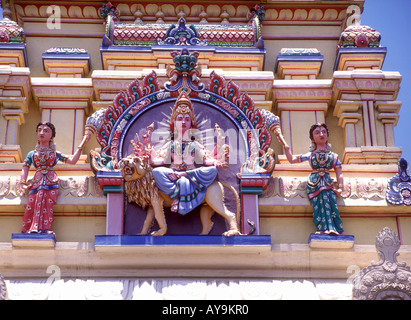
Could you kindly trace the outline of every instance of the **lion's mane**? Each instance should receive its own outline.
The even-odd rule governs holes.
[[[125,190],[127,194],[129,202],[134,202],[138,205],[145,209],[150,206],[153,199],[158,198],[159,194],[158,195],[159,191],[155,183],[151,170],[150,169],[142,178],[135,180],[125,182]]]

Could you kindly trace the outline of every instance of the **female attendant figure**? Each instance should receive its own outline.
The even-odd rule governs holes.
[[[82,152],[83,147],[90,137],[86,135],[74,155],[69,157],[64,155],[57,151],[53,139],[56,134],[55,126],[49,122],[39,122],[36,128],[38,143],[33,151],[30,151],[25,159],[18,184],[18,188],[21,195],[25,190],[29,190],[28,200],[23,218],[23,222],[22,233],[38,233],[55,234],[50,230],[51,225],[54,220],[53,207],[55,205],[58,195],[58,177],[53,167],[60,161],[70,164],[76,164]],[[26,182],[31,164],[33,164],[36,170],[33,178]]]
[[[208,187],[214,181],[217,175],[217,167],[224,165],[220,162],[213,158],[206,148],[192,137],[192,130],[196,128],[196,119],[192,104],[187,95],[183,92],[179,97],[173,108],[170,124],[172,135],[171,141],[167,143],[158,151],[152,151],[152,166],[161,166],[154,169],[152,173],[157,186],[162,192],[170,196],[173,201],[171,207],[171,211],[185,215],[201,204],[204,199]],[[196,168],[195,163],[203,164],[204,166]],[[163,164],[171,163],[170,167],[162,167]]]
[[[297,156],[291,154],[290,148],[287,144],[283,144],[286,157],[290,163],[309,161],[310,165],[313,170],[310,175],[307,182],[307,193],[313,208],[313,221],[317,229],[317,233],[322,234],[345,235],[337,206],[336,193],[341,193],[343,188],[343,178],[341,164],[336,153],[331,152],[331,146],[328,142],[329,131],[326,124],[316,123],[309,129],[309,134],[312,144],[309,152],[303,155]],[[334,182],[330,176],[329,169],[334,169],[336,174],[338,188],[334,188]]]

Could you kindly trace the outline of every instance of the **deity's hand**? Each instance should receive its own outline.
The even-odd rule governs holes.
[[[154,128],[154,122],[148,126],[146,132],[142,137],[143,142],[147,145],[149,145],[151,142],[151,133],[153,132]]]
[[[151,140],[151,131],[147,131],[146,134],[145,133],[142,137],[143,142],[147,145],[148,144],[150,144]]]
[[[341,194],[342,194],[344,190],[344,186],[342,185],[338,185],[336,181],[334,181],[333,191],[339,196],[341,196]]]
[[[178,173],[172,172],[168,174],[168,176],[171,181],[176,181],[181,177],[177,174]]]
[[[277,140],[283,147],[287,146],[287,144],[283,136],[281,135],[283,134],[278,134],[280,135],[276,135]]]
[[[214,166],[217,168],[226,168],[226,163],[222,163],[222,162],[217,160],[214,162]]]
[[[18,195],[20,196],[24,196],[26,192],[26,191],[29,187],[29,186],[26,181],[18,180],[16,184],[16,190]]]
[[[177,172],[172,172],[168,174],[169,179],[172,181],[176,181],[182,177],[185,176],[187,176],[187,173],[185,172],[175,173]]]
[[[86,130],[86,131],[80,144],[78,147],[78,149],[83,149],[83,147],[87,144],[90,139],[92,134],[91,132]]]

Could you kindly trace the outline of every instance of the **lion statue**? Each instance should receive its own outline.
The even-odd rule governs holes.
[[[160,191],[156,185],[152,173],[152,168],[147,160],[134,154],[122,159],[119,163],[125,182],[125,190],[127,194],[129,202],[134,202],[148,211],[140,234],[148,234],[155,217],[160,229],[150,234],[156,236],[161,236],[167,233],[167,226],[164,214],[164,207],[171,207],[172,201],[169,196]],[[238,219],[240,207],[238,194],[233,187],[218,181],[214,181],[207,189],[206,195],[200,210],[200,219],[202,227],[201,235],[206,235],[211,231],[213,224],[211,218],[215,211],[226,219],[230,229],[222,234],[225,236],[239,235]],[[237,212],[236,214],[228,210],[224,203],[224,187],[228,188],[234,193],[237,203]]]

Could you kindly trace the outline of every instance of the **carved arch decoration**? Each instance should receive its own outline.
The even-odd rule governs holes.
[[[399,263],[396,258],[399,254],[398,251],[400,247],[400,241],[398,237],[392,229],[385,227],[378,234],[376,238],[376,248],[380,257],[380,261],[376,263],[374,262],[369,266],[363,269],[354,280],[353,287],[353,300],[411,300],[411,269],[404,263]]]
[[[101,147],[101,152],[92,151],[90,163],[100,185],[105,193],[122,191],[123,180],[119,166],[119,161],[129,155],[132,150],[131,141],[135,131],[147,127],[142,124],[142,119],[150,113],[154,117],[173,105],[182,91],[188,93],[190,99],[195,106],[196,111],[205,114],[214,114],[214,118],[225,119],[237,130],[240,141],[244,146],[241,160],[238,154],[235,168],[230,181],[231,185],[236,184],[240,194],[245,190],[261,190],[266,188],[270,174],[275,167],[273,150],[269,147],[272,141],[271,132],[281,135],[279,118],[270,112],[257,108],[249,94],[241,92],[239,87],[234,81],[228,81],[215,72],[211,72],[208,87],[200,81],[201,69],[197,64],[198,53],[184,48],[179,52],[174,50],[171,54],[176,67],[167,66],[167,75],[169,79],[162,90],[160,83],[154,70],[140,81],[134,80],[125,91],[121,91],[114,99],[112,104],[106,109],[99,110],[87,119],[86,129],[96,133],[96,137]],[[242,213],[242,225],[244,226],[244,218]],[[228,175],[222,174],[223,178]]]

